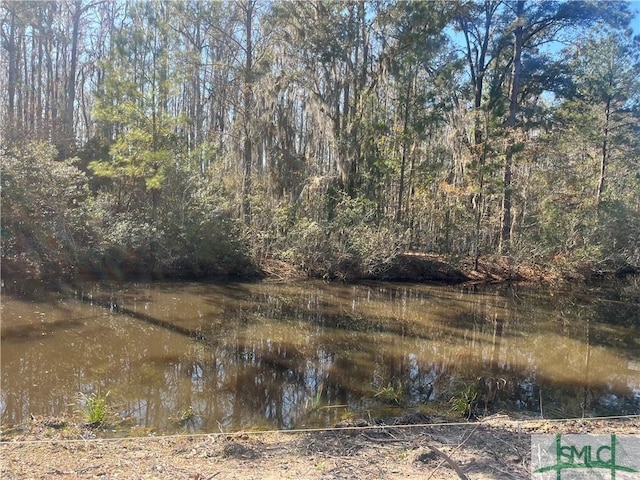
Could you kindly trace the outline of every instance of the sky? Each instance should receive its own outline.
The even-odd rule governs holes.
[[[632,26],[635,35],[640,35],[640,0],[631,0],[630,2],[632,11],[635,11],[635,15],[631,23],[631,28]]]

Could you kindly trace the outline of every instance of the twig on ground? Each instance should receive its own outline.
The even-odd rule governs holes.
[[[368,440],[373,442],[386,443],[395,443],[402,442],[406,443],[409,442],[405,439],[401,439],[397,438],[390,434],[388,434],[394,438],[375,438],[370,436],[363,433],[362,436],[363,437]]]
[[[428,449],[429,448],[438,455],[445,460],[447,464],[456,472],[460,479],[465,480],[469,480],[468,478],[462,471],[456,462],[451,459],[451,457],[435,447],[431,445],[427,444]],[[441,463],[434,470],[429,478],[433,476],[438,469],[442,463]]]
[[[459,469],[459,468],[451,458],[442,452],[439,451],[432,446],[428,443],[426,445],[436,453],[441,455],[444,460],[436,467],[427,480],[431,479],[445,461],[450,465],[463,480],[468,480],[468,478]],[[477,424],[473,430],[461,441],[451,453],[451,455],[455,454],[468,440],[479,427],[481,424]]]

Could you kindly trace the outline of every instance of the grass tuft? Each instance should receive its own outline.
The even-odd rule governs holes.
[[[386,404],[395,404],[400,405],[403,403],[404,397],[402,389],[399,387],[394,387],[390,382],[387,386],[383,386],[379,387],[374,395],[374,397]]]
[[[472,383],[467,385],[460,393],[452,397],[449,402],[451,411],[461,416],[468,418],[472,416],[478,400],[478,393],[476,383]]]
[[[99,391],[87,394],[81,392],[78,396],[78,404],[79,410],[88,425],[92,427],[98,427],[103,425],[109,413],[108,400],[109,392],[103,394]]]

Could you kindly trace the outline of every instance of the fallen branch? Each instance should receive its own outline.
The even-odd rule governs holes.
[[[469,480],[464,473],[460,470],[458,465],[447,455],[440,451],[436,448],[429,444],[426,444],[429,448],[444,459],[434,470],[427,480],[431,479],[435,474],[445,460],[449,464],[462,480]],[[452,453],[457,452],[468,440],[479,427],[481,424],[477,424],[474,428],[456,447]]]
[[[427,444],[428,449],[429,448],[438,455],[445,460],[447,464],[457,473],[458,477],[462,480],[469,480],[467,476],[463,473],[458,464],[451,459],[451,457],[435,447],[431,445]],[[437,471],[437,467],[433,472]]]

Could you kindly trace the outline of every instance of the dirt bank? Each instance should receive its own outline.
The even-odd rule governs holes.
[[[470,256],[452,259],[442,255],[412,252],[399,254],[374,267],[367,273],[351,270],[333,272],[331,278],[347,281],[372,280],[414,282],[426,282],[446,284],[477,283],[481,284],[511,282],[543,285],[559,285],[567,283],[585,283],[603,281],[615,281],[629,279],[640,274],[640,269],[624,263],[607,266],[581,265],[573,264],[561,256],[543,264],[530,261],[519,261],[507,255],[486,255],[476,258]],[[288,263],[272,259],[264,259],[259,266],[265,277],[291,280],[315,277],[314,272],[302,270]]]
[[[217,479],[381,479],[449,479],[454,478],[485,479],[530,478],[530,434],[535,433],[599,433],[636,434],[640,432],[640,417],[626,419],[554,421],[509,419],[505,416],[496,415],[477,422],[450,425],[391,425],[324,431],[288,433],[276,432],[198,435],[112,439],[88,439],[88,432],[77,434],[87,439],[60,440],[60,431],[43,430],[35,425],[32,430],[8,437],[0,444],[1,478],[5,480],[21,479]]]

